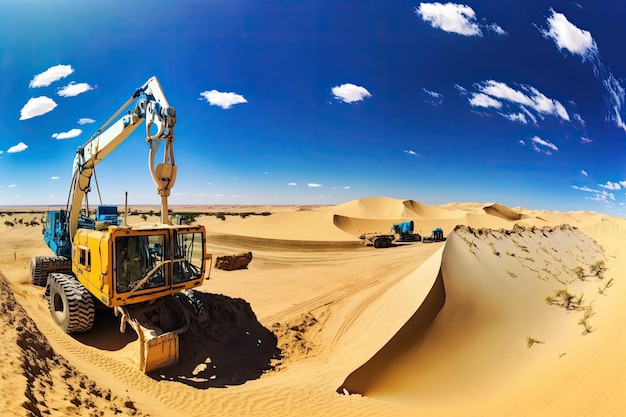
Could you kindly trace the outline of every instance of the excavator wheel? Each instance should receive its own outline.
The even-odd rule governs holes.
[[[93,324],[95,315],[94,303],[90,293],[76,278],[71,275],[60,273],[51,273],[49,277],[49,310],[54,321],[61,329],[67,333],[78,333],[90,330]]]
[[[192,289],[187,289],[175,294],[176,296],[189,311],[197,318],[199,322],[204,323],[208,318],[208,312],[206,308],[202,302],[199,298],[196,291]]]
[[[50,257],[46,256],[36,256],[32,258],[30,267],[31,279],[31,283],[36,286],[45,287],[48,279],[48,275],[53,272],[62,273],[66,273],[68,274],[72,272],[70,259],[62,256],[54,256]]]
[[[374,241],[374,247],[377,248],[387,248],[391,246],[391,240],[387,238],[379,238]]]

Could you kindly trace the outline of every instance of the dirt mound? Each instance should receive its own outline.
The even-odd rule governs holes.
[[[217,257],[215,263],[215,268],[229,271],[234,270],[247,268],[252,259],[252,252],[244,252],[239,254],[233,255],[229,255]]]
[[[0,407],[4,415],[27,415],[34,416],[51,415],[102,416],[106,415],[135,416],[145,415],[137,410],[133,402],[128,398],[120,398],[107,389],[100,388],[93,380],[82,374],[52,349],[48,341],[15,298],[4,277],[0,273],[0,326],[3,330],[0,334],[0,343],[3,347],[0,357],[3,365],[0,375]]]
[[[201,389],[241,385],[250,380],[257,379],[265,372],[273,369],[274,365],[281,357],[281,352],[277,345],[277,337],[259,323],[249,304],[245,300],[217,294],[212,294],[194,290],[194,296],[203,306],[202,320],[198,320],[195,315],[191,315],[192,322],[189,331],[181,335],[180,344],[180,364],[157,372],[153,378],[180,382]]]

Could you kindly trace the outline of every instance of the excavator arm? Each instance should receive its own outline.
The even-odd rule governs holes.
[[[90,192],[90,182],[96,165],[112,152],[132,134],[142,121],[146,121],[146,141],[150,147],[149,158],[149,168],[158,193],[161,197],[161,223],[170,224],[168,213],[168,205],[167,200],[176,178],[176,169],[173,150],[174,134],[174,128],[176,121],[176,112],[174,108],[170,107],[157,78],[152,77],[129,98],[125,104],[83,145],[77,148],[76,155],[74,160],[72,182],[68,204],[69,218],[68,233],[71,240],[78,228],[81,207],[86,193]],[[155,164],[158,148],[164,143],[163,159],[161,163]],[[134,107],[120,118],[120,114],[127,110],[134,102]],[[156,133],[152,134],[153,126],[156,126]]]

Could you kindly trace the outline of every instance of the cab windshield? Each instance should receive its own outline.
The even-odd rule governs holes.
[[[197,232],[179,233],[175,231],[173,242],[168,242],[165,234],[159,234],[135,236],[123,236],[115,239],[116,292],[120,293],[172,285],[195,280],[201,278],[204,255],[204,250],[202,234]]]

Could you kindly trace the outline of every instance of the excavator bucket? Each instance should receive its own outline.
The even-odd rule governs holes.
[[[162,369],[177,364],[179,359],[179,341],[178,334],[174,332],[169,332],[150,339],[143,339],[140,355],[140,369],[146,373],[149,373],[155,370]]]
[[[139,367],[143,372],[148,373],[177,364],[179,359],[179,335],[187,331],[189,327],[189,313],[175,296],[166,296],[153,302],[136,305],[130,305],[115,307],[116,315],[121,316],[120,331],[125,332],[126,324],[130,324],[137,334],[139,341]]]

